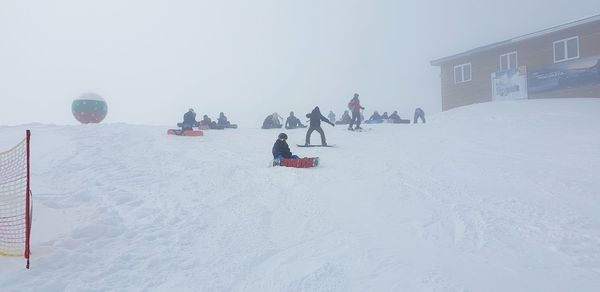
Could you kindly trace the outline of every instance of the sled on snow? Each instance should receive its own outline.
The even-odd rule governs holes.
[[[317,167],[319,164],[319,157],[314,157],[310,158],[304,157],[306,158],[294,159],[280,159],[282,160],[274,159],[273,162],[273,166],[293,167],[294,168],[308,168]]]
[[[189,130],[173,129],[169,129],[167,132],[168,135],[187,136],[203,136],[203,131],[199,130]]]

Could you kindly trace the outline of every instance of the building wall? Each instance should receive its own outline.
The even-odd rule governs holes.
[[[600,21],[559,31],[532,39],[528,39],[517,43],[504,45],[500,47],[461,58],[452,60],[441,64],[442,111],[457,107],[476,103],[492,101],[492,93],[491,74],[500,70],[500,55],[516,51],[518,66],[526,65],[529,72],[545,68],[554,64],[553,42],[579,35],[579,59],[596,56],[600,56]],[[559,90],[530,95],[529,98],[579,97],[600,97],[600,83],[586,86],[563,90]],[[472,81],[454,84],[454,66],[471,62]]]

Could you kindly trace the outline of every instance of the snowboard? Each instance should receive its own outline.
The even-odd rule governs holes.
[[[363,132],[370,131],[373,129],[371,128],[352,129],[348,129],[350,128],[346,129],[349,131],[356,132]]]
[[[297,147],[334,147],[336,146],[331,144],[325,145],[321,145],[313,144],[309,145],[301,144],[297,144]]]
[[[362,123],[366,124],[379,124],[384,123],[384,120],[382,119],[379,119],[375,120],[367,120]]]
[[[272,163],[273,166],[280,166],[298,168],[308,168],[317,167],[319,164],[319,157],[310,157],[312,158],[304,157],[306,158],[296,159],[284,159],[280,160],[274,159]]]
[[[179,129],[169,129],[167,132],[168,135],[187,136],[203,136],[203,132],[198,130],[199,131],[193,130],[184,130],[186,131]]]

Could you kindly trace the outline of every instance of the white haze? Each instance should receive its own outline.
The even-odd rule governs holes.
[[[225,111],[231,120],[247,127],[258,127],[266,114],[276,111],[285,116],[291,110],[304,114],[317,104],[325,113],[332,108],[339,115],[354,92],[359,92],[369,115],[372,110],[386,111],[399,110],[401,117],[410,116],[417,105],[429,113],[440,112],[439,69],[428,64],[430,60],[595,14],[600,12],[596,1],[444,1],[280,1],[276,0],[170,1],[92,1],[72,0],[44,1],[0,0],[0,126],[35,122],[65,124],[76,124],[70,112],[71,101],[81,93],[91,91],[101,94],[109,104],[108,122],[169,125],[177,122],[188,107],[193,107],[201,114],[207,113],[214,118],[219,111]]]

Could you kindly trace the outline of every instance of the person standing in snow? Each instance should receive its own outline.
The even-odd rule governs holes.
[[[356,125],[355,129],[363,129],[360,127],[361,119],[361,110],[364,110],[364,107],[361,106],[358,93],[355,93],[353,98],[351,100],[348,105],[349,110],[352,112],[352,119],[349,125],[349,130],[353,130],[352,128],[353,124],[357,124]]]
[[[307,132],[306,136],[305,145],[310,145],[310,139],[312,132],[316,130],[321,136],[321,143],[323,146],[327,146],[326,138],[323,130],[321,127],[321,120],[329,124],[335,128],[335,124],[330,121],[322,115],[318,106],[316,106],[311,113],[307,114],[306,117],[310,119],[310,126]]]
[[[275,160],[290,159],[299,159],[299,157],[295,155],[293,155],[287,143],[288,136],[284,133],[279,133],[278,138],[275,142],[272,149],[272,153]]]
[[[420,119],[421,119],[423,123],[426,123],[425,116],[425,115],[424,111],[420,108],[416,108],[414,116],[414,124],[417,124],[419,118]]]
[[[193,130],[193,126],[197,125],[196,117],[196,113],[195,113],[193,108],[189,108],[188,112],[185,113],[183,117],[182,130]]]

